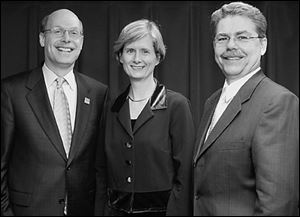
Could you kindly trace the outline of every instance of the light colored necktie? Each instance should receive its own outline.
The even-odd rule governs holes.
[[[54,97],[53,110],[57,124],[61,137],[67,157],[68,157],[71,143],[72,136],[71,123],[69,108],[67,99],[63,89],[62,86],[65,81],[65,79],[61,77],[60,77],[56,79],[56,85],[57,83],[54,93]]]
[[[226,88],[224,88],[220,97],[220,99],[218,103],[214,112],[214,114],[212,118],[211,123],[207,132],[205,140],[206,142],[206,140],[216,124],[223,113],[227,106],[230,102],[230,100],[226,100]]]

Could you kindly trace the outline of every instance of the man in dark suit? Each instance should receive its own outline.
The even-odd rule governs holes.
[[[267,23],[262,13],[256,7],[239,2],[227,4],[212,14],[211,23],[213,28],[215,60],[225,76],[225,80],[223,88],[217,91],[206,101],[204,111],[197,135],[194,158],[194,215],[212,216],[273,215],[298,215],[299,184],[299,101],[298,97],[285,88],[269,79],[262,71],[260,67],[261,57],[265,54],[267,45],[266,30]]]
[[[95,161],[102,158],[101,127],[102,112],[107,94],[107,87],[99,82],[75,71],[73,67],[81,51],[83,43],[83,27],[81,22],[74,13],[66,9],[60,9],[45,17],[42,22],[42,27],[39,37],[41,46],[44,47],[45,62],[42,68],[38,68],[28,72],[18,74],[2,80],[1,91],[1,215],[53,215],[57,216],[68,215],[94,215],[94,203],[102,204],[103,191],[96,195],[96,176]]]

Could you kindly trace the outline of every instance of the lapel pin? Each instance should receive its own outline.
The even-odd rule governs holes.
[[[84,99],[84,103],[86,104],[90,104],[90,99],[86,97]]]

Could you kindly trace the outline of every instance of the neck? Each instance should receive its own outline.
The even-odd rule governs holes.
[[[153,77],[150,78],[152,79],[149,79],[141,81],[131,81],[131,87],[128,95],[132,100],[137,101],[145,99],[150,98],[154,91],[156,87],[156,83]]]
[[[51,64],[45,63],[48,68],[52,71],[59,77],[63,77],[71,71],[73,70],[74,64],[71,64],[73,65],[67,67],[63,67],[55,66]]]

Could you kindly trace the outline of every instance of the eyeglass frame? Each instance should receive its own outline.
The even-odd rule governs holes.
[[[258,39],[265,38],[264,36],[251,36],[239,35],[231,37],[228,35],[224,34],[220,35],[225,38],[226,37],[228,38],[224,41],[217,41],[217,36],[215,36],[214,41],[216,45],[223,46],[229,43],[232,38],[233,38],[234,42],[238,44],[245,44],[251,41],[249,40],[252,39],[260,38]],[[243,37],[244,38],[239,38],[239,37]]]
[[[69,36],[69,37],[73,39],[78,39],[83,36],[84,36],[82,31],[80,31],[76,29],[66,29],[59,27],[54,27],[49,29],[45,29],[41,32],[45,33],[46,32],[50,32],[54,34],[54,35],[58,37],[63,37],[67,31]],[[70,34],[70,31],[75,31],[79,33],[77,37],[77,34],[75,38],[73,34]],[[58,34],[54,32],[57,31],[61,31],[61,34]]]

